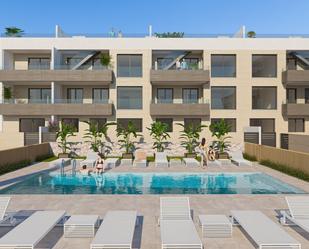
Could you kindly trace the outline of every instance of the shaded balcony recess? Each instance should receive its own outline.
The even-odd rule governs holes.
[[[152,69],[157,70],[203,70],[203,51],[199,50],[195,51],[181,50],[154,50],[152,53]]]

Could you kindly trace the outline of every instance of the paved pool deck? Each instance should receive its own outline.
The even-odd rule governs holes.
[[[105,213],[110,210],[137,210],[143,225],[136,230],[136,235],[134,241],[134,248],[149,249],[160,249],[160,229],[156,222],[159,215],[159,201],[160,195],[13,195],[12,200],[9,206],[9,211],[32,210],[66,210],[68,215],[77,214],[98,214],[103,218]],[[201,236],[201,230],[196,223],[196,219],[199,214],[221,214],[230,215],[230,210],[250,210],[248,209],[260,210],[279,225],[277,215],[279,210],[288,209],[284,199],[285,195],[247,195],[185,195],[189,197],[196,227]],[[263,172],[304,190],[309,193],[309,183],[297,179],[257,164],[251,167],[239,167],[231,165],[216,167],[209,167],[205,169],[197,168],[187,168],[183,166],[179,166],[171,168],[156,168],[151,164],[146,168],[133,168],[129,166],[120,166],[110,171],[125,172],[233,172]],[[92,239],[72,239],[62,237],[62,227],[56,227],[44,238],[38,246],[38,248],[71,249],[82,249],[89,248]],[[249,249],[255,247],[243,231],[238,227],[234,227],[232,238],[216,239],[202,239],[205,249]],[[0,188],[19,181],[36,172],[41,171],[48,170],[50,167],[48,163],[39,163],[5,175],[0,176]],[[309,249],[309,234],[296,227],[283,227],[284,230],[301,243],[303,249]],[[6,228],[0,227],[0,236],[6,233],[10,228]]]

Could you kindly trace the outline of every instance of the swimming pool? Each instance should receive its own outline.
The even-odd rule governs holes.
[[[4,189],[0,190],[0,194],[300,194],[305,192],[295,187],[285,183],[266,174],[257,172],[255,173],[111,173],[107,173],[100,175],[85,176],[80,174],[68,174],[64,175],[54,172],[44,173],[33,176],[23,181],[10,186]]]

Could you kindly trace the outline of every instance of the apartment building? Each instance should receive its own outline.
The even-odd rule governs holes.
[[[102,123],[113,121],[126,125],[131,119],[143,134],[142,142],[152,142],[147,129],[155,119],[168,124],[172,143],[179,142],[180,128],[176,123],[200,123],[206,125],[223,118],[231,125],[231,134],[233,143],[241,143],[245,140],[258,142],[274,146],[281,146],[283,135],[289,133],[306,134],[309,130],[309,60],[309,39],[300,37],[274,38],[231,38],[227,37],[207,38],[163,38],[149,37],[133,38],[127,37],[100,38],[76,37],[0,37],[0,149],[15,147],[54,139],[53,135],[47,132],[43,139],[39,133],[39,127],[47,127],[50,122],[58,123],[62,121],[74,125],[77,131],[75,137],[69,138],[73,141],[82,141],[87,124],[83,123],[90,120]],[[110,54],[112,61],[109,66],[102,66],[99,59],[102,54]],[[110,128],[111,139],[116,141],[115,128]],[[210,132],[206,128],[202,135],[211,140]],[[7,90],[12,95],[7,99]]]

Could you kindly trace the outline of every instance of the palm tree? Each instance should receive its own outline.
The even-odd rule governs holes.
[[[72,136],[75,136],[74,132],[76,131],[73,126],[70,125],[63,122],[61,122],[61,129],[57,132],[56,136],[60,141],[58,142],[58,146],[62,151],[62,157],[67,157],[67,150],[71,149],[70,148],[68,144],[68,143],[67,139]],[[60,155],[59,153],[58,157]]]
[[[147,128],[150,132],[150,134],[153,138],[155,141],[153,145],[153,148],[157,150],[157,152],[163,152],[165,148],[164,143],[165,145],[165,140],[170,137],[168,133],[167,134],[168,129],[168,125],[165,123],[158,122],[154,122],[153,124],[152,122],[150,129],[148,126]]]
[[[116,125],[116,123],[106,123],[103,125],[99,125],[97,122],[85,121],[89,126],[83,138],[89,139],[89,140],[85,142],[89,142],[91,145],[91,149],[95,152],[99,152],[100,156],[104,156],[104,151],[106,151],[106,149],[110,149],[111,148],[107,147],[104,140],[106,140],[108,136],[107,133],[109,126],[114,125]]]
[[[13,26],[11,27],[6,27],[5,30],[5,35],[9,37],[21,37],[24,33],[25,32],[21,29]]]
[[[134,151],[135,147],[135,142],[131,140],[133,139],[131,138],[136,138],[141,135],[137,133],[137,129],[132,121],[129,121],[127,127],[124,127],[120,125],[118,125],[117,130],[117,137],[123,137],[117,141],[121,144],[121,148],[124,148],[125,150],[125,155],[122,157],[131,158],[133,157],[132,152]]]
[[[194,151],[195,149],[198,145],[198,140],[200,137],[200,133],[201,133],[203,128],[208,126],[202,125],[195,125],[192,123],[191,123],[187,126],[181,123],[178,123],[176,124],[180,126],[184,129],[181,132],[181,134],[180,138],[182,141],[181,140],[181,145],[186,149],[188,154],[194,154]]]

